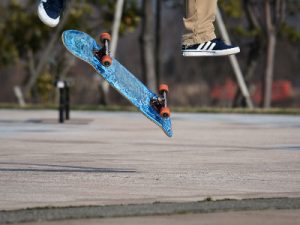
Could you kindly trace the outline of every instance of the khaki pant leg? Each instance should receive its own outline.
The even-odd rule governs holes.
[[[197,44],[209,41],[215,38],[215,33],[214,24],[217,6],[217,0],[186,0],[186,18],[183,18],[184,28],[185,26],[185,32],[182,38],[182,44],[186,45],[190,45]]]

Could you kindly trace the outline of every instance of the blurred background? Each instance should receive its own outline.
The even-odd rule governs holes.
[[[71,85],[71,105],[128,105],[128,101],[112,89],[108,88],[90,66],[77,59],[66,51],[61,42],[61,32],[66,29],[77,29],[88,33],[96,38],[103,31],[111,32],[114,23],[117,0],[69,0],[61,22],[57,28],[49,28],[39,20],[36,12],[38,3],[34,0],[1,0],[0,8],[0,105],[11,104],[18,106],[35,105],[47,106],[56,104],[58,100],[58,92],[55,84],[59,80],[65,80]],[[233,68],[228,57],[206,58],[186,58],[181,56],[181,36],[183,32],[182,20],[185,15],[185,0],[125,0],[122,9],[122,14],[116,53],[116,59],[152,89],[156,92],[157,84],[166,83],[170,86],[170,101],[173,106],[182,107],[248,107],[247,103],[239,88]],[[219,0],[219,7],[232,43],[239,45],[242,52],[236,56],[254,107],[265,108],[275,107],[286,108],[300,108],[300,0]],[[216,28],[217,36],[221,37],[220,31]]]

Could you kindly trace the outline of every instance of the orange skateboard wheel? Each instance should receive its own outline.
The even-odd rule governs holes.
[[[111,35],[110,34],[105,32],[106,33],[101,33],[100,36],[100,41],[103,45],[105,40],[111,41]]]
[[[169,88],[168,85],[164,84],[161,84],[159,87],[159,92],[169,92]]]
[[[170,115],[171,113],[169,108],[167,107],[162,107],[160,110],[160,115],[165,118],[170,117]]]
[[[101,61],[102,65],[106,66],[104,67],[109,67],[112,63],[112,58],[110,56],[106,55],[102,57]]]

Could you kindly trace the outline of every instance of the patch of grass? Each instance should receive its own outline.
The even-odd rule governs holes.
[[[111,105],[107,106],[101,105],[71,105],[71,110],[82,111],[124,111],[133,112],[138,110],[135,107],[131,106],[127,106]],[[24,107],[21,107],[17,104],[4,103],[0,103],[0,109],[11,109],[30,110],[54,110],[58,109],[58,105],[52,104],[43,105],[39,104],[29,104]]]
[[[290,115],[300,115],[300,108],[275,108],[265,109],[257,108],[253,109],[241,108],[220,108],[198,107],[171,107],[171,112],[195,113],[214,113],[219,114],[217,113],[238,114],[267,114]],[[71,110],[94,111],[115,111],[134,112],[139,111],[133,106],[110,105],[106,106],[102,105],[71,105]],[[52,109],[53,110],[58,109],[58,105],[51,104],[45,105],[36,104],[28,105],[25,107],[21,107],[17,104],[5,103],[0,103],[0,109],[11,109],[34,110]]]
[[[241,108],[218,108],[198,107],[176,107],[172,110],[175,112],[179,112],[200,113],[218,113],[247,114],[271,114],[292,115],[300,115],[300,109],[294,108],[275,108],[265,109],[257,108],[253,109]]]

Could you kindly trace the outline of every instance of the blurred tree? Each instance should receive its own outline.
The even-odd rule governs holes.
[[[230,17],[239,18],[242,24],[246,22],[247,26],[246,29],[242,26],[236,27],[235,33],[249,39],[249,38],[253,40],[249,42],[249,50],[245,75],[246,81],[249,81],[253,75],[259,62],[264,58],[265,64],[264,75],[262,76],[263,98],[262,106],[266,108],[271,107],[272,88],[276,45],[278,37],[288,36],[285,30],[289,30],[289,39],[290,41],[292,36],[296,39],[298,31],[286,25],[286,15],[291,13],[286,7],[295,9],[299,2],[292,0],[263,0],[265,1],[257,0],[245,0],[241,1],[227,0],[222,0],[221,3],[222,8]],[[238,91],[236,98],[235,105],[238,105],[238,102],[244,102],[244,100]],[[283,35],[284,32],[287,35]]]
[[[148,87],[154,91],[157,87],[155,64],[154,52],[155,40],[154,30],[155,24],[153,1],[145,0],[143,0],[142,9],[142,20],[141,43],[141,47],[142,67],[142,71],[145,83],[147,83]]]
[[[161,81],[161,76],[160,72],[161,56],[160,48],[161,42],[161,12],[163,3],[168,7],[173,8],[178,7],[182,7],[183,0],[159,0],[151,1],[143,0],[142,5],[142,26],[140,39],[141,43],[142,70],[142,75],[145,83],[147,83],[148,87],[153,90],[157,89],[158,86]]]
[[[65,15],[65,17],[60,24],[58,28],[54,29],[49,28],[40,22],[36,15],[36,2],[33,0],[25,2],[14,0],[7,2],[7,4],[1,3],[0,7],[2,18],[0,24],[0,32],[3,34],[0,39],[0,56],[1,54],[0,63],[2,66],[14,64],[19,60],[23,61],[28,75],[24,82],[23,90],[27,98],[32,97],[33,91],[32,93],[33,88],[36,83],[38,76],[42,74],[48,62],[55,57],[54,53],[55,53],[54,49],[59,47],[56,44],[60,35],[60,31],[63,29],[64,25],[71,26],[75,28],[85,24],[80,20],[81,16],[89,10],[87,7],[83,6],[79,9],[75,11],[67,10],[66,15],[69,15],[69,21]]]
[[[265,109],[271,107],[272,92],[273,76],[275,58],[275,54],[277,38],[279,32],[285,18],[285,9],[286,5],[285,0],[265,0],[264,6],[265,14],[265,30],[267,39],[266,56],[266,62],[264,84],[264,96],[263,105]]]
[[[155,47],[154,51],[155,63],[156,84],[156,87],[158,87],[161,82],[160,66],[161,64],[161,54],[160,50],[161,46],[161,17],[162,5],[162,1],[160,0],[156,0],[155,4],[156,4],[155,10],[156,12],[155,17],[156,15],[155,30]]]
[[[114,13],[114,1],[102,0],[68,0],[68,6],[60,23],[57,28],[50,28],[43,24],[38,18],[36,14],[36,0],[13,0],[9,1],[0,1],[0,12],[1,16],[0,23],[0,31],[3,35],[0,36],[0,67],[11,65],[18,62],[24,62],[27,76],[24,80],[23,89],[27,99],[32,99],[34,93],[33,90],[36,89],[36,82],[41,80],[38,76],[49,73],[49,69],[53,68],[56,73],[60,73],[67,74],[72,65],[73,61],[66,59],[65,52],[60,44],[59,39],[62,30],[67,29],[77,29],[92,33],[93,35],[101,30],[109,30],[112,23],[111,19]],[[126,9],[122,18],[121,31],[123,32],[134,29],[138,23],[138,16],[135,1],[127,1],[124,7]],[[68,65],[69,61],[72,64]],[[41,90],[40,85],[38,90]]]

